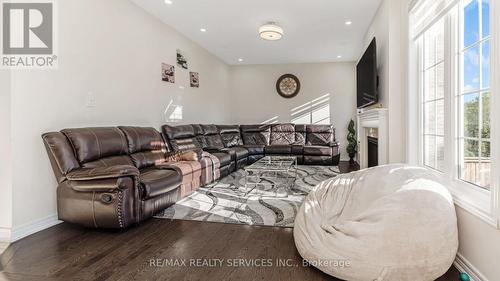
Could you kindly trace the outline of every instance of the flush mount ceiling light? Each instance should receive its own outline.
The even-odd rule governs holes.
[[[173,4],[172,0],[165,0],[165,2],[164,0],[165,4],[166,4],[170,5]]]
[[[347,21],[346,20],[345,25],[352,25],[352,21]]]
[[[283,36],[283,29],[275,23],[271,22],[260,27],[259,30],[259,34],[262,39],[271,41],[280,40]]]

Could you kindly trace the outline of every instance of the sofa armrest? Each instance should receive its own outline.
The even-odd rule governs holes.
[[[114,178],[110,179],[85,180],[74,181],[69,179],[68,184],[73,190],[83,192],[112,192],[125,189],[130,186],[127,181],[123,181],[122,178]],[[134,181],[130,181],[131,183]]]
[[[127,165],[118,165],[116,166],[107,167],[89,168],[83,168],[72,171],[66,175],[68,180],[73,181],[86,181],[106,179],[115,179],[123,177],[138,177],[140,174],[139,170],[136,167]]]
[[[335,141],[332,142],[330,142],[329,145],[331,147],[339,147],[340,145],[341,144]]]

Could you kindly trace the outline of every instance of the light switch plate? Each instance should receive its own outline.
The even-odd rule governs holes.
[[[96,107],[96,99],[93,93],[94,92],[88,92],[86,96],[85,105],[89,108]]]

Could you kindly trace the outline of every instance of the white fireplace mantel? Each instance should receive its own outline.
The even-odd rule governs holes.
[[[360,166],[362,169],[368,167],[368,158],[367,154],[368,146],[368,138],[370,129],[377,129],[378,141],[378,164],[383,165],[388,163],[388,110],[384,108],[373,108],[375,109],[362,110],[357,114],[358,142],[358,157]]]

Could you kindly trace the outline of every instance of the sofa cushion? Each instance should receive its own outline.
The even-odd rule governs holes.
[[[243,141],[241,137],[240,130],[238,125],[219,125],[217,127],[221,136],[223,143],[226,148],[230,147],[239,146],[243,145]]]
[[[242,147],[230,147],[232,148],[227,148],[220,150],[228,153],[233,156],[232,157],[233,160],[239,160],[248,157],[249,153],[247,149]]]
[[[244,145],[269,145],[270,141],[270,133],[271,133],[269,125],[241,125],[240,127]]]
[[[165,125],[161,127],[166,138],[170,145],[170,149],[174,151],[180,151],[197,149],[202,147],[198,140],[197,136],[195,134],[195,129],[192,125],[173,126]]]
[[[85,163],[97,160],[105,157],[123,155],[127,154],[128,148],[127,140],[122,131],[115,127],[99,127],[91,128],[67,129],[61,131],[69,140],[76,154],[77,158],[80,163]]]
[[[285,145],[294,144],[295,142],[295,126],[292,124],[277,124],[271,126],[271,135],[270,144],[273,145]]]
[[[290,145],[269,145],[271,146],[266,146],[265,149],[266,154],[292,154],[292,146]]]
[[[333,160],[332,156],[328,156],[308,155],[304,155],[303,158],[303,164],[306,165],[322,165],[326,166],[334,164],[334,158]]]
[[[54,172],[59,183],[63,182],[66,178],[66,174],[80,167],[80,165],[75,157],[73,149],[66,136],[60,132],[52,132],[50,133],[46,133],[41,136],[43,140]]]
[[[314,156],[332,156],[332,148],[328,146],[304,146],[303,150],[303,154],[305,155]]]
[[[123,126],[118,128],[121,129],[127,138],[128,144],[128,150],[135,166],[140,169],[147,167],[154,166],[164,162],[165,160],[166,146],[159,132],[154,128],[136,127],[125,127]]]
[[[212,124],[206,124],[204,125],[200,125],[201,128],[204,135],[210,135],[219,134],[219,132],[217,126]]]
[[[305,145],[306,141],[306,125],[295,125],[295,140],[294,144],[299,145]]]
[[[207,147],[206,146],[205,139],[203,134],[203,130],[201,126],[202,125],[196,124],[192,124],[191,126],[193,127],[195,135],[195,137],[199,144],[201,148]]]
[[[220,166],[221,167],[226,166],[231,164],[232,160],[231,156],[229,153],[221,152],[212,152],[214,153],[209,153],[214,156],[219,160]]]
[[[265,145],[244,145],[243,147],[247,149],[250,156],[251,155],[263,155],[265,152]]]
[[[291,145],[291,154],[294,155],[303,155],[304,151],[304,145],[303,145],[293,144],[295,145]]]
[[[328,146],[335,140],[334,131],[333,127],[330,125],[307,125],[306,130],[306,145],[324,145]]]
[[[170,169],[145,169],[141,171],[140,179],[143,190],[142,198],[147,199],[161,195],[171,191],[179,187],[181,180],[181,175],[177,171]]]
[[[190,138],[195,137],[195,133],[194,129],[192,125],[185,125],[175,126],[166,125],[162,126],[162,128],[163,133],[167,136],[168,139],[179,139]]]
[[[201,144],[199,143],[197,138],[187,138],[183,139],[177,139],[173,141],[170,142],[173,151],[179,151],[194,150],[200,148],[201,148]]]
[[[152,128],[144,127],[140,127],[120,126],[119,128],[125,135],[127,139],[128,145],[128,150],[130,154],[139,152],[148,151],[165,150],[165,144],[160,133],[156,129]]]
[[[224,145],[221,137],[216,126],[214,125],[201,125],[202,131],[203,129],[204,146],[203,148],[217,149],[221,149],[224,148]]]

